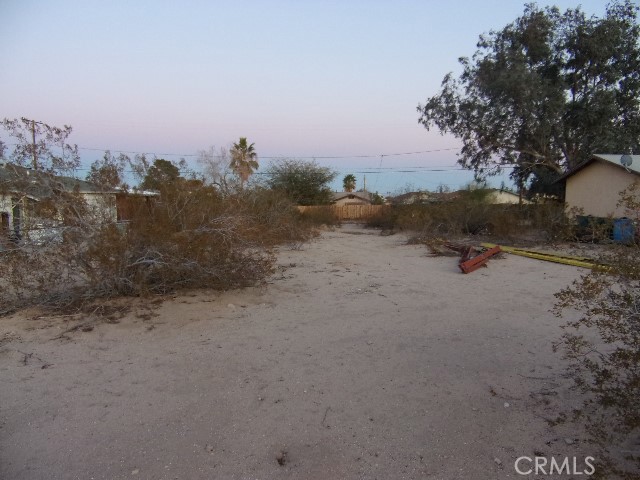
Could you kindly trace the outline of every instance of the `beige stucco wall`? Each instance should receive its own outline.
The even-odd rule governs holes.
[[[489,199],[490,203],[495,204],[520,204],[520,199],[518,195],[505,191],[494,191],[489,194]],[[522,203],[526,204],[531,202],[523,198]]]
[[[611,215],[615,217],[622,217],[630,214],[622,207],[615,206],[619,200],[619,193],[631,185],[636,181],[640,181],[640,176],[613,165],[598,161],[594,161],[578,172],[567,178],[566,183],[565,203],[568,209],[574,207],[582,208],[585,215],[604,217]]]

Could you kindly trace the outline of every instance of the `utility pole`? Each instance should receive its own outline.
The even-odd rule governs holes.
[[[34,170],[38,170],[37,159],[36,137],[35,126],[36,123],[35,120],[31,120],[32,143],[33,165]]]
[[[36,132],[36,124],[41,125],[45,125],[41,122],[40,122],[22,117],[21,119],[25,126],[30,124],[31,136],[32,144],[31,142],[32,165],[34,170],[38,170],[38,152],[36,140],[36,134],[40,132]]]

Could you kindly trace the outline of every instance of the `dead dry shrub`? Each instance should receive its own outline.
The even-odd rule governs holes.
[[[365,226],[367,228],[373,228],[380,229],[384,231],[392,231],[397,228],[398,206],[389,206],[389,208],[382,209],[375,215],[367,219]]]
[[[272,247],[279,244],[305,241],[313,234],[290,202],[275,193],[263,190],[249,191],[223,196],[213,187],[205,186],[200,182],[182,180],[174,184],[164,185],[159,196],[150,198],[132,194],[128,206],[129,221],[123,223],[96,220],[87,215],[87,207],[81,198],[65,196],[65,203],[56,198],[50,198],[51,215],[33,211],[32,218],[38,217],[49,234],[34,242],[26,229],[24,239],[1,252],[3,267],[1,277],[0,305],[3,312],[34,304],[55,307],[63,307],[91,301],[96,298],[168,292],[184,288],[205,288],[224,289],[255,285],[271,273],[274,259]]]
[[[640,243],[631,234],[627,244],[608,248],[599,263],[607,266],[595,269],[555,295],[557,299],[553,312],[561,318],[568,310],[578,314],[577,318],[563,325],[564,333],[553,349],[562,351],[569,362],[568,371],[582,395],[583,407],[573,412],[573,419],[585,425],[591,440],[600,450],[597,478],[637,479],[640,468]],[[631,218],[637,219],[640,214],[639,186],[635,185],[621,193],[621,201]]]
[[[301,213],[301,218],[304,223],[309,226],[314,227],[328,226],[329,227],[340,225],[340,221],[333,207],[329,205],[320,205],[307,207]]]
[[[610,243],[613,237],[614,219],[611,217],[604,218],[600,217],[586,216],[576,215],[576,221],[575,234],[577,239],[582,242],[599,243]]]
[[[606,268],[595,270],[576,281],[569,287],[558,293],[554,313],[559,317],[569,310],[579,311],[579,318],[563,325],[564,333],[554,348],[562,351],[569,362],[568,372],[584,399],[582,408],[573,411],[573,419],[586,425],[591,442],[600,448],[600,478],[637,478],[634,473],[640,470],[640,347],[640,246],[634,244],[629,246],[616,246],[602,261],[608,263]]]
[[[432,226],[434,222],[433,210],[427,205],[400,205],[395,208],[394,224],[394,228],[401,230],[405,230],[421,232],[432,230]]]
[[[545,240],[552,243],[557,242],[571,242],[610,243],[612,238],[613,224],[613,218],[586,217],[582,209],[574,207],[567,210],[563,204],[555,203],[535,205],[528,205],[521,209],[527,220],[533,228],[543,233]]]
[[[536,233],[545,241],[572,241],[577,239],[576,233],[577,225],[575,219],[576,211],[565,212],[563,205],[558,203],[532,204],[490,204],[485,193],[471,190],[460,193],[458,197],[441,202],[403,205],[393,205],[381,215],[369,220],[366,226],[388,230],[402,230],[416,232],[418,237],[438,236],[452,238],[464,235],[490,235],[505,239],[516,238]]]
[[[440,237],[423,233],[422,235],[411,236],[407,241],[407,245],[425,245],[428,249],[431,256],[460,256],[459,252],[447,247],[448,241]]]
[[[531,227],[541,233],[544,240],[551,243],[577,240],[577,225],[575,219],[579,211],[575,208],[567,211],[563,203],[555,202],[526,205],[522,210],[525,220],[530,223]]]
[[[400,230],[405,230],[451,236],[486,233],[491,225],[491,206],[487,201],[487,192],[483,190],[469,190],[458,193],[458,197],[433,203],[420,203],[405,205],[394,205],[385,215],[370,222],[370,226],[384,225],[387,229],[394,228]]]
[[[489,226],[488,233],[503,238],[516,238],[534,233],[539,240],[549,242],[577,241],[577,226],[575,218],[578,212],[574,209],[566,211],[563,204],[558,202],[549,202],[547,203],[537,203],[518,205],[491,205],[488,218]]]
[[[283,193],[275,190],[267,189],[258,186],[251,190],[246,189],[231,196],[225,197],[225,201],[231,205],[235,214],[245,219],[242,232],[244,237],[266,248],[284,244],[296,245],[307,241],[316,235],[312,225],[299,212],[296,205]]]

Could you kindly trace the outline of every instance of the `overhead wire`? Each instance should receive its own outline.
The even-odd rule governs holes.
[[[382,164],[382,157],[389,156],[404,156],[439,152],[459,150],[458,146],[457,147],[445,148],[408,152],[402,152],[378,154],[334,155],[319,156],[319,155],[308,156],[288,155],[276,155],[264,156],[260,155],[258,158],[272,160],[293,158],[298,159],[324,160],[333,159],[362,158],[374,158],[381,157]],[[78,146],[78,150],[90,151],[94,151],[130,154],[137,155],[150,155],[158,157],[165,156],[188,157],[198,157],[200,153],[164,153],[148,151],[143,151],[123,150],[106,148],[88,147],[84,147]],[[209,158],[225,158],[221,155],[214,155]],[[5,143],[5,145],[16,145],[16,143]]]
[[[417,151],[371,154],[341,155],[320,155],[308,156],[276,155],[258,156],[264,160],[274,160],[295,159],[316,161],[321,160],[380,158],[378,166],[351,167],[341,166],[331,166],[334,170],[356,174],[366,174],[375,175],[374,190],[378,188],[378,181],[382,174],[401,174],[400,182],[406,178],[406,174],[417,173],[466,171],[467,169],[459,165],[431,165],[397,166],[383,167],[384,157],[408,156],[458,150],[458,147],[450,147]],[[93,147],[79,147],[78,150],[85,151],[97,151],[104,152],[109,151],[116,154],[141,155],[146,155],[158,158],[167,157],[176,157],[189,158],[198,157],[201,153],[175,153],[126,150],[117,150]],[[225,155],[213,155],[208,158],[220,159],[225,158]],[[91,169],[84,167],[77,167],[75,171],[87,171]],[[268,172],[256,171],[255,175],[268,175]],[[125,170],[125,173],[137,173],[132,170]],[[5,145],[17,145],[14,143],[5,143]],[[502,168],[514,168],[510,166],[502,166]]]

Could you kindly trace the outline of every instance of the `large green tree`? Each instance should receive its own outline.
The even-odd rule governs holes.
[[[292,201],[300,205],[316,205],[329,204],[331,200],[331,190],[328,185],[336,178],[337,173],[326,167],[322,167],[313,162],[294,159],[287,159],[269,165],[265,172],[268,178],[266,182],[269,188],[285,193]]]
[[[169,160],[161,159],[155,159],[152,165],[148,169],[139,187],[144,190],[161,190],[175,183],[180,177],[181,179],[179,167]]]
[[[257,154],[255,150],[254,143],[249,144],[246,137],[240,137],[239,141],[233,145],[230,151],[231,157],[230,167],[240,178],[242,184],[244,184],[258,167]]]
[[[640,153],[640,31],[638,23],[638,7],[630,0],[609,3],[604,18],[588,17],[579,7],[562,13],[555,7],[540,8],[533,4],[526,4],[523,15],[502,29],[481,36],[477,45],[478,49],[471,59],[461,57],[462,73],[457,79],[451,73],[445,76],[440,92],[418,107],[420,123],[428,129],[436,127],[443,133],[451,133],[463,142],[458,162],[480,175],[496,173],[504,166],[515,166],[512,176],[522,185],[533,175],[558,175],[598,152]]]

